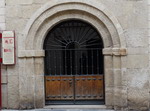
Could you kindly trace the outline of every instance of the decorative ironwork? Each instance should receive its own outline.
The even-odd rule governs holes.
[[[97,30],[90,25],[84,22],[76,20],[72,20],[70,21],[66,21],[61,23],[57,25],[49,32],[44,44],[44,48],[46,52],[45,63],[45,67],[46,75],[88,75],[95,74],[93,75],[99,74],[103,74],[103,61],[102,50],[103,46],[100,34],[97,31]]]

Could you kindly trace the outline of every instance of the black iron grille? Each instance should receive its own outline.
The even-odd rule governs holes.
[[[73,20],[69,21],[63,22],[55,26],[48,34],[45,40],[44,47],[46,55],[45,58],[45,71],[46,75],[88,75],[95,74],[93,75],[99,74],[103,74],[103,58],[102,51],[103,45],[100,34],[98,33],[96,29],[91,26],[91,25],[81,21],[77,20]]]

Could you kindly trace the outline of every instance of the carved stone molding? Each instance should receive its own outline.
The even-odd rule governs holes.
[[[24,58],[37,57],[44,57],[45,55],[45,54],[44,50],[21,50],[23,51],[19,51],[18,56],[20,58]]]
[[[104,48],[103,50],[103,54],[107,56],[114,56],[112,55],[117,56],[126,56],[127,54],[127,49],[125,48]]]

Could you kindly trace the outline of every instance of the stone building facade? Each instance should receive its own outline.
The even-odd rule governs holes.
[[[0,0],[0,30],[14,30],[16,34],[16,64],[11,66],[2,65],[2,102],[3,108],[14,109],[18,109],[41,108],[45,107],[45,98],[44,71],[44,60],[45,54],[43,48],[44,41],[48,32],[57,24],[65,20],[76,19],[88,22],[90,24],[95,27],[100,34],[101,34],[104,46],[103,50],[104,60],[105,92],[105,104],[106,108],[113,109],[131,110],[146,111],[150,109],[150,36],[150,0],[49,0]]]

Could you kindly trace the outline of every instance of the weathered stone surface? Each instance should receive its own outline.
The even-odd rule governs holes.
[[[114,77],[113,70],[111,69],[105,69],[105,86],[114,86]]]
[[[130,47],[134,48],[139,47],[147,47],[148,46],[148,42],[147,33],[148,33],[147,29],[142,29],[144,28],[140,29],[129,29],[125,31],[127,43],[127,45],[130,49]]]
[[[86,21],[93,25],[101,34],[104,43],[106,48],[113,49],[115,48],[116,50],[106,50],[104,53],[105,86],[105,94],[106,106],[110,108],[131,110],[133,109],[138,111],[143,110],[147,111],[150,103],[149,101],[150,81],[150,77],[147,69],[149,69],[150,65],[150,58],[149,54],[150,50],[150,36],[148,24],[150,28],[150,22],[147,21],[150,20],[150,16],[148,16],[148,7],[147,0],[91,0],[66,0],[62,1],[56,0],[48,1],[50,0],[0,0],[0,30],[16,30],[16,41],[17,45],[16,50],[20,49],[27,50],[25,49],[33,50],[33,52],[20,53],[23,58],[17,58],[17,64],[13,66],[9,66],[5,67],[2,71],[4,74],[2,83],[5,83],[3,86],[4,101],[3,106],[10,108],[17,108],[19,107],[23,109],[38,108],[43,107],[45,103],[44,90],[44,63],[43,56],[36,56],[41,54],[41,52],[34,52],[36,50],[41,50],[44,42],[43,42],[48,31],[53,26],[57,24],[62,20],[72,18],[78,18]],[[6,5],[6,18],[4,18],[5,12],[4,6]],[[72,4],[68,3],[63,3],[67,1],[72,1]],[[8,83],[7,85],[6,78],[6,74],[8,77]],[[77,9],[74,11],[65,11],[68,10],[72,10]],[[128,49],[127,50],[117,50],[119,49]],[[148,0],[149,6],[150,10],[150,2]],[[81,3],[74,4],[79,1]],[[65,9],[63,13],[61,11]],[[55,12],[55,15],[51,14]],[[57,13],[59,11],[62,13]],[[8,92],[8,96],[6,95]]]
[[[120,62],[121,58],[120,57],[114,56],[113,57],[113,69],[120,69],[121,67],[121,60]]]
[[[6,28],[6,27],[5,23],[0,23],[0,30],[5,30]]]
[[[140,110],[148,111],[149,107],[148,109],[149,105],[148,107],[149,103],[149,98],[146,98],[150,96],[149,95],[148,89],[144,89],[134,88],[129,88],[128,91],[128,106],[130,110],[132,109],[133,110],[137,110],[142,111]]]
[[[1,75],[2,77],[2,84],[6,84],[8,81],[7,80],[7,76],[5,75]]]
[[[112,58],[114,57],[111,56],[104,56],[104,61],[107,61],[105,62],[104,63],[105,68],[106,68],[109,69],[107,68],[112,69],[113,67],[113,62]]]
[[[27,19],[31,17],[41,6],[40,4],[33,4],[31,5],[22,5],[19,10],[20,10],[18,14],[18,18],[19,17]]]
[[[24,58],[25,59],[19,59],[18,63],[19,61],[19,98],[20,96],[19,108],[24,109],[29,109],[34,108],[34,98],[35,88],[35,84],[34,69],[33,58],[28,59]],[[32,69],[28,68],[31,67],[32,67]]]
[[[110,107],[111,105],[113,108],[114,104],[114,96],[113,91],[114,93],[114,87],[107,87],[106,85],[105,93],[105,97],[108,97],[104,100],[106,101],[106,106]]]
[[[35,108],[43,108],[45,105],[45,100],[44,95],[45,97],[44,91],[45,93],[44,89],[45,91],[44,82],[44,76],[45,75],[41,76],[36,75],[35,80],[35,102],[34,100],[35,104]]]
[[[1,8],[0,6],[0,15],[4,15],[5,13],[5,8]]]
[[[150,79],[149,70],[147,69],[127,69],[127,75],[128,87],[142,89],[140,90],[145,89],[149,89],[149,77]]]
[[[17,6],[11,5],[13,6],[6,6],[6,11],[7,15],[5,16],[17,19],[17,16],[20,10],[19,9],[20,7],[16,5]],[[9,22],[9,20],[6,21]]]
[[[25,25],[26,25],[27,21],[27,19],[23,19],[11,18],[6,18],[6,22],[7,22],[6,26],[8,30],[14,29],[16,32],[19,32],[23,30]],[[19,10],[19,9],[18,8],[18,10]],[[14,24],[15,24],[15,25],[14,26]]]
[[[5,7],[5,0],[1,0],[0,3],[0,8]]]
[[[50,0],[33,0],[33,3],[39,3],[43,4],[48,2]]]
[[[129,70],[128,68],[127,72],[128,88],[128,104],[129,109],[140,110],[141,110],[141,108],[146,110],[147,108],[148,110],[149,98],[149,78],[150,78],[149,74],[149,70],[145,69],[141,70],[143,69],[131,69]]]
[[[8,108],[18,109],[19,107],[19,100],[20,102],[19,97],[19,77],[16,75],[9,75],[8,78],[8,93],[7,91],[8,95]]]
[[[149,62],[149,59],[148,55],[128,55],[127,58],[127,68],[147,68],[149,65],[148,60]]]
[[[25,75],[26,76],[20,76],[20,80],[19,85],[20,85],[19,89],[20,95],[19,93],[20,97],[20,101],[19,108],[24,109],[28,109],[35,108],[34,104],[34,100],[35,86],[35,78],[34,77]]]
[[[144,48],[143,48],[137,47],[139,48],[128,48],[128,55],[137,55],[148,54],[149,50],[149,48],[148,47]]]
[[[4,109],[8,107],[8,94],[7,91],[8,93],[7,84],[2,84],[2,108],[4,108]]]
[[[44,58],[36,58],[34,59],[35,65],[35,75],[39,75],[44,76]]]

